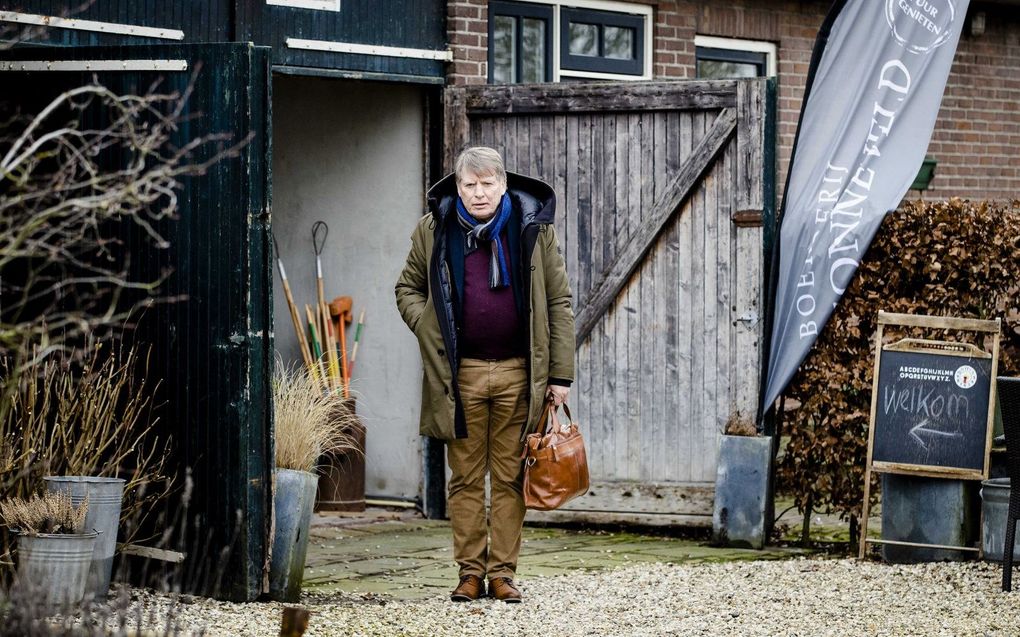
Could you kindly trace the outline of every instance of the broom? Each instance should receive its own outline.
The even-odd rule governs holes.
[[[304,331],[299,318],[297,309],[289,283],[285,268],[279,255],[278,245],[274,234],[273,239],[274,249],[277,258],[278,268],[282,282],[286,299],[296,334],[300,351],[305,365],[307,369],[314,370],[313,363],[309,349],[309,344],[305,338]]]
[[[320,220],[314,223],[312,227],[313,246],[316,262],[317,294],[318,302],[316,308],[316,315],[320,328],[321,340],[325,354],[330,390],[335,391],[340,388],[342,373],[337,358],[329,316],[324,294],[324,281],[321,257],[329,230],[328,224]],[[321,240],[319,237],[321,231]]]

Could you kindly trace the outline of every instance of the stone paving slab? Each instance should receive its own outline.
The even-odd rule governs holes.
[[[410,514],[373,520],[370,512],[365,519],[316,516],[310,536],[304,588],[309,592],[329,594],[333,592],[382,594],[397,599],[413,600],[446,595],[457,581],[457,567],[453,560],[451,530],[447,521],[425,520]],[[618,531],[588,530],[524,526],[518,577],[522,579],[549,577],[589,570],[601,570],[643,563],[680,563],[784,558],[802,554],[801,550],[772,548],[761,551],[712,547],[699,540]]]

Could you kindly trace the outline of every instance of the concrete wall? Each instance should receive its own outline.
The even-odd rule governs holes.
[[[353,297],[355,321],[362,308],[366,309],[366,323],[351,386],[358,397],[358,411],[368,427],[366,491],[370,494],[416,498],[420,489],[422,464],[417,426],[420,398],[420,360],[416,342],[395,309],[393,287],[407,253],[411,229],[424,210],[424,122],[422,89],[402,85],[277,76],[273,85],[273,228],[298,307],[315,301],[315,266],[310,227],[318,219],[328,222],[329,233],[323,257],[326,299],[346,294]],[[288,362],[301,360],[278,272],[274,287],[275,348]]]

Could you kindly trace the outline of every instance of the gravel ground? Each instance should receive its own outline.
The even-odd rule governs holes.
[[[982,563],[944,563],[909,565],[799,558],[794,560],[680,565],[658,564],[519,581],[526,602],[512,606],[490,600],[455,605],[444,596],[422,601],[390,601],[378,595],[338,595],[305,599],[312,615],[307,635],[423,635],[539,635],[543,637],[585,635],[743,635],[752,636],[937,635],[1020,636],[1020,592],[1004,595],[1000,590],[1000,566]],[[205,626],[209,635],[278,636],[282,606],[278,604],[232,604],[200,599],[178,606],[177,622],[194,629]],[[158,608],[163,618],[172,598],[144,593],[137,602]]]

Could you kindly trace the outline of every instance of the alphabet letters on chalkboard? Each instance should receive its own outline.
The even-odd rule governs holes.
[[[873,461],[963,469],[982,472],[984,468],[989,391],[991,374],[991,359],[958,355],[953,352],[938,353],[926,351],[886,351],[882,353],[877,387],[878,399],[875,421]]]

